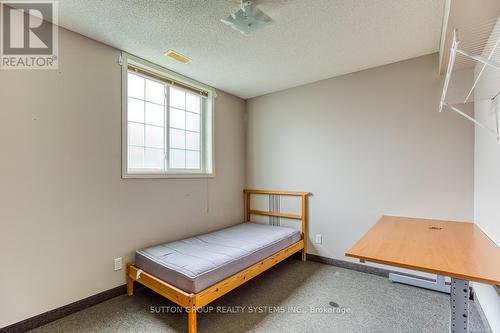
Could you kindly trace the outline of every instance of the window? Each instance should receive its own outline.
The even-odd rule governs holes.
[[[212,135],[213,113],[212,106],[213,90],[204,87],[156,66],[127,55],[123,58],[123,72],[124,80],[123,84],[124,106],[123,115],[124,119],[123,152],[123,178],[143,177],[200,177],[213,176],[212,149],[213,140]]]

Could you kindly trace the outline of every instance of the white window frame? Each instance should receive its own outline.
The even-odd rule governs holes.
[[[216,94],[215,89],[211,87],[176,73],[167,69],[132,55],[123,52],[119,60],[122,67],[122,164],[122,178],[211,178],[215,177],[215,102]],[[205,115],[200,113],[201,119],[201,126],[200,131],[201,139],[200,154],[202,171],[186,169],[172,169],[167,166],[165,172],[158,172],[158,170],[151,170],[151,172],[129,172],[128,163],[128,100],[127,81],[129,64],[138,67],[165,78],[186,85],[208,92],[208,97],[205,98],[207,103],[205,110]],[[168,143],[164,150],[170,155]],[[169,117],[169,109],[164,116]],[[164,130],[168,132],[168,128]]]

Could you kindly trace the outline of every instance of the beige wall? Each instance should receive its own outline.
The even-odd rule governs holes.
[[[473,221],[473,125],[452,112],[437,112],[443,78],[438,76],[438,58],[435,54],[314,83],[259,97],[247,101],[248,118],[247,153],[247,182],[248,186],[309,191],[313,193],[310,202],[309,252],[328,257],[348,260],[343,253],[384,214]],[[323,245],[311,244],[315,234],[323,234]]]
[[[245,178],[244,101],[219,91],[216,101],[216,178],[183,180],[169,179],[121,179],[121,72],[116,60],[120,51],[62,29],[60,35],[60,71],[0,71],[0,203],[0,260],[2,267],[0,278],[0,327],[4,326],[125,283],[124,270],[113,272],[113,257],[123,257],[124,263],[130,260],[135,249],[160,242],[172,240],[236,223],[242,219],[242,191]]]

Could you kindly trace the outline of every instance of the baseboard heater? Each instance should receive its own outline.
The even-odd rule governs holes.
[[[450,293],[450,283],[446,281],[445,276],[439,275],[436,276],[436,279],[430,279],[394,273],[389,273],[389,280],[393,282],[398,283],[405,284],[422,288],[428,289],[445,293]]]

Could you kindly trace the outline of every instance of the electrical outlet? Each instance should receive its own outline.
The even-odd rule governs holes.
[[[122,259],[120,256],[119,258],[115,258],[114,261],[114,270],[117,271],[122,269]]]
[[[322,244],[322,235],[320,234],[316,234],[315,237],[315,243],[318,244]]]

